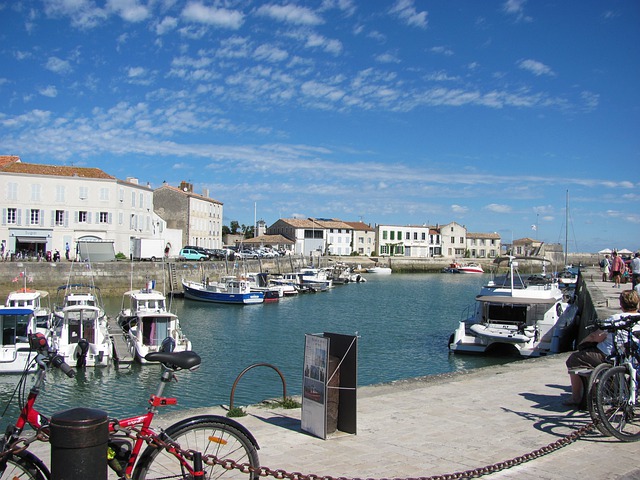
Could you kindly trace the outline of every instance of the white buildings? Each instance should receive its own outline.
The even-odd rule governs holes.
[[[99,169],[70,166],[55,166],[23,163],[16,156],[0,156],[0,195],[3,201],[0,229],[0,238],[5,241],[5,249],[15,254],[35,256],[58,250],[64,258],[68,244],[70,257],[82,256],[84,247],[91,248],[98,257],[121,252],[128,256],[133,238],[160,238],[166,224],[153,211],[153,190],[147,186],[139,185],[136,179],[118,180]]]
[[[97,168],[41,165],[24,163],[17,156],[0,156],[0,196],[3,200],[0,237],[6,251],[37,257],[58,250],[64,257],[67,244],[72,258],[86,259],[89,248],[92,260],[113,259],[114,254],[121,253],[129,259],[136,239],[153,238],[162,239],[170,250],[170,256],[175,256],[183,245],[193,245],[211,249],[222,248],[223,204],[209,197],[208,192],[194,193],[192,184],[183,181],[178,188],[165,184],[154,191],[150,186],[139,185],[137,179],[119,180]],[[367,225],[362,222],[347,222],[332,218],[309,218],[305,219],[280,219],[267,229],[267,235],[281,235],[291,242],[290,248],[295,254],[314,255],[383,255],[422,258],[442,257],[451,258],[491,258],[499,255],[501,246],[499,234],[469,233],[464,226],[454,222],[445,225],[427,226]]]

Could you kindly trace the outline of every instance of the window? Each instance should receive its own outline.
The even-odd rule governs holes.
[[[107,188],[100,188],[100,200],[103,201],[108,201],[109,199],[109,189]]]
[[[387,240],[387,231],[384,231],[383,230],[382,235],[383,240]]]
[[[15,208],[8,208],[7,211],[7,224],[17,224],[17,209]]]
[[[411,234],[410,236],[410,232],[406,232],[405,237],[406,240],[410,240]]]
[[[454,244],[455,242],[455,237],[452,236],[451,239],[451,243]]]
[[[39,225],[40,223],[40,210],[36,209],[31,209],[30,212],[30,225]]]
[[[88,212],[86,211],[79,211],[78,214],[78,222],[81,223],[87,223],[88,221]]]
[[[9,182],[7,185],[7,200],[11,200],[16,201],[17,199],[18,184],[17,183]]]
[[[109,216],[108,212],[100,212],[99,215],[99,223],[109,223],[108,220],[109,220]]]
[[[414,240],[418,240],[418,232],[414,232]]]
[[[58,226],[64,226],[64,211],[62,210],[56,210],[55,213],[55,225]]]
[[[462,244],[466,243],[464,241],[464,237],[460,237],[460,243]]]
[[[422,238],[421,238],[424,242],[426,239],[426,232],[422,232]]]
[[[31,189],[31,200],[37,202],[41,201],[41,185],[39,184],[32,184]]]
[[[84,186],[79,188],[79,198],[82,200],[84,200],[88,198],[88,187],[84,187]]]
[[[396,232],[392,231],[390,233],[390,240],[395,240],[395,233]]]
[[[59,185],[57,186],[56,187],[56,203],[64,203],[65,201],[65,187],[60,185]]]

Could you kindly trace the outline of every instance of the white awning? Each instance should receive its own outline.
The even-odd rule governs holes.
[[[490,296],[487,295],[483,296],[477,296],[476,299],[478,301],[500,304],[554,304],[558,300],[551,298],[529,298],[521,297],[499,296]]]
[[[28,236],[15,236],[16,240],[22,243],[44,243],[48,242],[46,237]]]

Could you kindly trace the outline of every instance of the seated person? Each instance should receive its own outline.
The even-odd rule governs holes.
[[[598,329],[585,337],[578,346],[578,350],[570,355],[566,362],[569,371],[572,395],[569,401],[564,402],[565,405],[573,406],[577,407],[581,405],[583,396],[583,382],[579,375],[570,371],[577,368],[594,368],[598,365],[607,361],[613,352],[614,344],[614,334]],[[612,322],[629,315],[638,313],[638,309],[640,297],[635,290],[625,290],[620,293],[619,299],[622,312],[612,316],[606,320]],[[640,330],[640,325],[637,325],[634,329]]]

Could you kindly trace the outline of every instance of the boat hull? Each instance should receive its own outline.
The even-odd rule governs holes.
[[[184,294],[185,298],[193,300],[213,303],[230,304],[240,304],[245,305],[256,304],[260,304],[264,302],[264,293],[260,292],[236,293],[220,292],[201,289],[185,283],[183,283]]]

